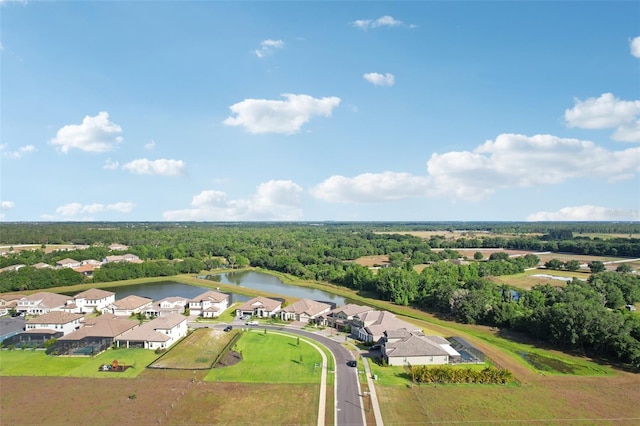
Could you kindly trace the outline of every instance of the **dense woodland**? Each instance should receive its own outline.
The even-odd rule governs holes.
[[[467,264],[455,264],[444,260],[461,258],[458,248],[505,248],[568,252],[582,254],[640,257],[640,225],[636,223],[453,223],[421,224],[356,223],[228,224],[185,223],[81,224],[0,224],[0,244],[91,244],[89,249],[47,253],[42,249],[12,253],[0,259],[0,268],[16,264],[52,263],[68,257],[78,260],[101,259],[109,254],[108,245],[114,243],[125,244],[145,262],[140,264],[116,263],[105,265],[93,273],[95,282],[199,272],[221,266],[234,267],[253,266],[286,273],[302,278],[334,283],[359,291],[365,295],[434,312],[453,320],[520,331],[558,346],[592,355],[607,357],[640,369],[640,315],[626,311],[625,305],[640,302],[640,277],[625,267],[614,273],[603,271],[599,262],[593,262],[593,274],[588,281],[574,280],[561,288],[543,284],[525,292],[496,284],[488,279],[492,276],[515,274],[539,265],[539,258],[534,255],[511,258],[499,252],[486,259],[476,256]],[[13,272],[0,272],[0,291],[23,291],[75,284],[85,279],[73,270],[38,269],[28,266]],[[390,265],[375,272],[351,261],[366,255],[388,255]],[[409,231],[439,231],[427,239],[394,232]],[[583,233],[624,233],[624,238],[583,237]],[[576,262],[547,264],[552,269],[573,269]],[[458,240],[447,238],[453,232],[464,233]],[[413,266],[419,264],[430,265],[418,273]]]

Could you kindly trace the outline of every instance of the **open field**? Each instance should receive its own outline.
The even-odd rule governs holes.
[[[115,349],[104,352],[93,357],[77,356],[79,357],[53,356],[46,355],[44,351],[22,350],[11,351],[7,350],[0,351],[0,376],[52,376],[69,377],[132,378],[138,376],[148,364],[154,361],[159,356],[152,351],[141,349]],[[116,359],[120,365],[130,365],[131,367],[122,372],[109,372],[97,371],[102,364],[110,364]]]
[[[321,371],[320,365],[322,361],[320,353],[301,338],[299,345],[296,337],[286,336],[269,330],[266,334],[262,331],[255,330],[250,332],[246,332],[237,343],[235,351],[242,354],[242,361],[232,366],[212,370],[205,376],[205,381],[248,382],[257,383],[319,383]]]
[[[526,290],[530,290],[533,286],[538,285],[549,284],[556,287],[564,286],[567,281],[571,281],[573,277],[586,281],[591,276],[590,272],[583,270],[574,272],[566,271],[559,271],[543,269],[537,269],[535,270],[529,270],[519,274],[491,277],[488,279],[495,283],[507,285]],[[565,280],[559,279],[564,277]]]
[[[204,328],[199,328],[178,343],[162,356],[149,366],[152,368],[187,369],[206,369],[211,368],[217,357],[229,343],[238,332],[235,330],[229,333],[214,329]]]
[[[538,233],[521,234],[505,234],[493,233],[486,231],[475,231],[455,230],[451,231],[443,230],[437,231],[399,231],[395,232],[381,231],[376,231],[375,234],[390,234],[411,235],[425,239],[429,239],[432,237],[441,237],[447,240],[455,240],[463,238],[480,238],[484,237],[499,238],[515,238],[524,236],[535,237],[543,235]]]
[[[161,370],[148,370],[135,380],[115,380],[39,377],[0,377],[0,387],[3,391],[0,401],[0,424],[24,424],[77,425],[90,423],[107,425],[124,424],[215,424],[238,425],[261,424],[316,424],[319,387],[315,384],[255,384],[202,382],[198,380],[192,381],[192,372],[164,378]],[[327,417],[327,424],[332,424],[333,417]]]

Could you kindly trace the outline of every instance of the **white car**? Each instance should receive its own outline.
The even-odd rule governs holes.
[[[250,321],[246,322],[246,325],[252,326],[256,326],[259,325],[259,322],[254,320],[255,321]]]

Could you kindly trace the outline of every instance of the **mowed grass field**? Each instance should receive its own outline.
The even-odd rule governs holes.
[[[23,350],[0,350],[0,376],[48,376],[69,377],[132,378],[138,375],[152,362],[159,356],[152,351],[141,349],[113,349],[92,357],[79,356],[75,357],[46,355],[44,351]],[[98,371],[102,364],[110,364],[116,359],[120,365],[130,365],[131,367],[122,372],[110,372]]]
[[[153,368],[186,369],[207,369],[211,367],[216,358],[224,349],[237,333],[236,329],[229,333],[214,329],[204,328],[200,328],[195,330],[149,366]]]
[[[272,331],[253,330],[245,333],[236,344],[236,351],[242,354],[242,361],[228,367],[212,369],[205,377],[205,381],[245,382],[258,383],[320,383],[320,379],[322,358],[319,352],[301,337],[299,344],[297,337],[279,334]]]

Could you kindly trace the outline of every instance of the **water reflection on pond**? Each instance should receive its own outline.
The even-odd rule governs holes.
[[[135,295],[149,298],[157,301],[167,297],[183,297],[187,299],[191,299],[207,291],[211,290],[210,288],[195,286],[172,281],[163,281],[161,282],[155,282],[113,287],[103,287],[104,290],[116,293],[116,299],[118,300],[130,295]],[[247,301],[251,297],[231,293],[230,302]]]
[[[339,307],[352,302],[352,301],[343,297],[321,290],[293,285],[283,283],[279,278],[268,274],[252,271],[233,271],[220,274],[206,276],[211,280],[226,284],[235,285],[262,291],[300,298],[304,298],[332,303]]]

